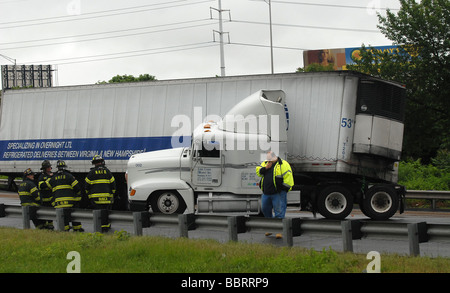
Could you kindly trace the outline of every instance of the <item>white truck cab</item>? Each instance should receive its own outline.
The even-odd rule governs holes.
[[[259,187],[260,178],[256,176],[255,169],[266,157],[266,152],[272,150],[285,160],[287,153],[287,124],[284,104],[285,94],[280,90],[265,91],[260,90],[238,103],[219,121],[209,121],[200,125],[192,132],[191,147],[177,148],[132,155],[128,163],[128,183],[130,210],[147,210],[150,206],[153,211],[169,214],[176,213],[218,213],[259,214],[261,191]]]

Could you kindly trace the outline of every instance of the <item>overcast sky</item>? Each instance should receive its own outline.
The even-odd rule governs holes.
[[[107,80],[116,75],[130,74],[136,76],[147,73],[155,76],[159,80],[204,77],[209,77],[221,74],[219,36],[219,14],[217,10],[219,1],[193,0],[0,0],[0,54],[15,59],[18,64],[52,64],[56,70],[57,86],[91,84],[101,80]],[[396,12],[400,5],[397,0],[272,0],[272,19],[275,73],[293,72],[303,65],[303,50],[316,49],[357,47],[363,44],[377,46],[392,44],[376,28],[378,21],[374,9],[385,15],[386,6]],[[225,68],[226,76],[270,73],[269,0],[222,0],[223,18]],[[0,56],[0,65],[13,64]]]

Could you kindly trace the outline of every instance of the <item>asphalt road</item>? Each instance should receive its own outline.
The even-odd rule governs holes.
[[[377,251],[381,254],[386,253],[394,253],[402,255],[409,255],[409,248],[408,239],[389,237],[372,236],[353,241],[353,251],[356,253],[366,254],[371,251]],[[324,249],[332,249],[336,251],[343,251],[343,244],[340,236],[326,235],[313,235],[305,234],[298,237],[294,237],[294,246],[297,246],[320,251]],[[407,211],[404,213],[395,215],[389,220],[395,222],[403,222],[412,223],[421,222],[450,224],[450,212],[412,211]],[[420,255],[434,257],[450,257],[450,241],[433,241],[420,244]],[[274,236],[267,237],[261,232],[240,233],[237,238],[242,242],[271,244],[277,246],[283,246],[283,241],[275,238]],[[189,238],[210,239],[214,239],[220,242],[224,242],[228,241],[228,236],[226,232],[218,231],[193,230],[189,232]],[[163,236],[174,238],[178,237],[178,229],[174,228],[163,228],[152,227],[144,229],[143,234]],[[19,205],[18,197],[16,193],[0,191],[0,202],[9,205]],[[0,218],[0,226],[5,226],[19,228],[23,228],[22,220],[19,218]],[[310,212],[300,211],[296,208],[289,206],[286,217],[314,218]],[[130,225],[114,225],[112,231],[119,231],[123,230],[133,234],[133,227]],[[347,219],[368,219],[357,209],[355,209]],[[93,227],[91,223],[82,223],[86,232],[93,232]],[[322,218],[319,214],[316,218]]]

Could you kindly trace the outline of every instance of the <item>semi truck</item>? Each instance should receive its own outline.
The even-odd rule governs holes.
[[[156,212],[169,213],[231,213],[258,214],[260,190],[254,170],[267,149],[279,150],[278,155],[287,160],[293,168],[295,184],[293,190],[287,194],[301,202],[302,207],[332,218],[343,218],[354,204],[359,204],[364,213],[373,218],[388,218],[401,206],[403,188],[396,184],[398,163],[401,154],[405,89],[400,85],[353,72],[340,71],[315,73],[285,73],[281,74],[202,78],[129,83],[88,85],[8,90],[4,91],[0,101],[0,175],[8,176],[10,188],[14,188],[14,181],[27,167],[39,172],[42,161],[48,160],[55,166],[57,160],[64,160],[79,182],[83,182],[90,169],[93,156],[101,155],[116,178],[118,198],[115,203],[114,209],[151,209]],[[227,140],[218,140],[222,133]]]
[[[331,219],[346,219],[356,203],[365,215],[377,221],[391,218],[398,210],[403,213],[405,188],[397,184],[398,174],[398,162],[401,156],[404,124],[405,89],[402,85],[358,73],[346,71],[329,72],[265,75],[204,80],[204,91],[199,95],[192,95],[192,91],[183,93],[184,109],[192,111],[190,116],[184,114],[172,116],[171,125],[177,127],[172,136],[170,149],[133,154],[128,161],[128,196],[131,210],[148,210],[169,214],[177,213],[238,214],[252,215],[261,214],[259,179],[254,169],[265,159],[267,151],[273,151],[291,165],[295,183],[290,193],[299,194],[301,208]]]

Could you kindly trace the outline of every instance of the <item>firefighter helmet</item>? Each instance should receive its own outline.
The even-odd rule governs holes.
[[[33,172],[31,168],[27,168],[24,172],[23,171],[24,177],[26,177],[30,175],[33,175],[33,177],[35,173]]]
[[[44,170],[50,167],[52,167],[52,166],[49,160],[44,160],[42,163],[41,170]]]
[[[104,159],[99,155],[95,155],[92,160],[92,164],[96,164],[100,163],[104,164]]]
[[[60,171],[60,169],[64,169],[68,167],[67,166],[65,162],[66,161],[60,160],[58,160],[57,163],[57,167]]]

